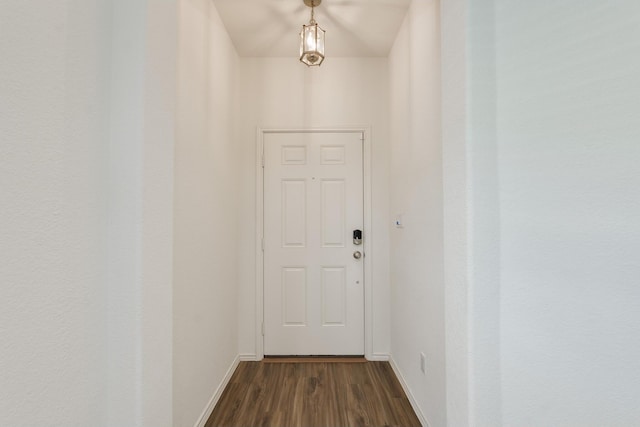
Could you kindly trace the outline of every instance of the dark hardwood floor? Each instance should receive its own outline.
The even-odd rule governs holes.
[[[340,362],[286,363],[241,362],[207,422],[206,427],[351,427],[363,426],[396,427],[417,427],[421,425],[391,367],[387,362],[344,363]]]

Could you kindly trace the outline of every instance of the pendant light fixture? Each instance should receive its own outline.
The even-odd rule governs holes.
[[[324,49],[325,47],[325,32],[316,22],[314,18],[314,8],[320,5],[322,0],[303,0],[304,4],[309,7],[311,7],[311,17],[309,22],[307,25],[303,25],[303,28],[300,34],[301,39],[300,50],[300,61],[309,66],[320,66],[325,57]]]

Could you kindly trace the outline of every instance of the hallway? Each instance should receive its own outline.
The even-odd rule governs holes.
[[[284,363],[264,361],[260,362],[241,362],[208,421],[204,427],[364,427],[420,427],[421,425],[388,362],[301,362],[289,361]]]
[[[352,410],[325,413],[340,422],[366,424],[366,416],[382,416],[382,423],[405,422],[390,418],[377,392],[385,388],[405,404],[397,384],[388,378],[388,362],[421,424],[426,427],[640,426],[640,63],[640,0],[324,0],[314,16],[326,32],[326,57],[321,67],[309,68],[299,61],[300,28],[310,17],[303,0],[3,0],[0,16],[0,427],[204,427],[239,364],[243,369],[230,385],[269,407],[248,416],[267,422],[291,415],[304,422],[314,396],[332,406],[335,395],[355,405]],[[347,284],[336,271],[357,259],[365,264],[364,277],[348,284],[363,287],[363,352],[372,377],[336,375],[337,395],[325,381],[336,366],[291,368],[261,365],[270,328],[265,319],[264,246],[264,133],[339,130],[362,132],[363,193],[364,223],[344,228],[343,241],[354,245],[353,230],[362,230],[363,247],[325,265],[338,296]],[[298,261],[286,267],[300,301],[311,299]],[[266,395],[259,365],[274,373],[281,389]],[[293,412],[269,413],[274,398],[294,403]],[[273,157],[292,166],[307,159],[298,146],[292,158]],[[322,162],[342,163],[334,145]],[[311,371],[288,383],[286,369]],[[301,322],[303,304],[299,303],[291,323]],[[235,400],[227,406],[254,409],[251,404]],[[387,384],[371,392],[369,380]],[[257,374],[256,385],[244,377]]]

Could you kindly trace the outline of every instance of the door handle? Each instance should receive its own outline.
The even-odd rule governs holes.
[[[359,259],[361,259],[362,255],[363,254],[359,251],[355,251],[353,254],[353,257],[358,260]]]

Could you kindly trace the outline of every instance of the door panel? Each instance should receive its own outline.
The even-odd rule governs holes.
[[[322,246],[326,248],[335,247],[345,248],[346,214],[346,205],[345,184],[344,180],[322,180],[321,184],[322,202],[321,200],[322,223]]]
[[[307,186],[305,180],[283,180],[281,193],[282,195],[282,223],[281,225],[283,233],[282,237],[283,247],[297,247],[304,248],[306,245],[306,233],[307,225],[306,206]]]
[[[288,268],[286,267],[282,269],[282,291],[283,321],[283,325],[288,326],[303,326],[307,324],[306,309],[307,287],[306,272],[306,268]]]
[[[264,135],[265,164],[264,171],[264,287],[265,355],[364,355],[364,259],[354,259],[353,252],[363,248],[353,244],[352,233],[354,229],[363,229],[363,144],[360,133],[268,133]]]
[[[331,325],[338,326],[344,326],[346,319],[346,269],[343,267],[322,267],[322,296],[323,320],[322,324],[325,326]]]

